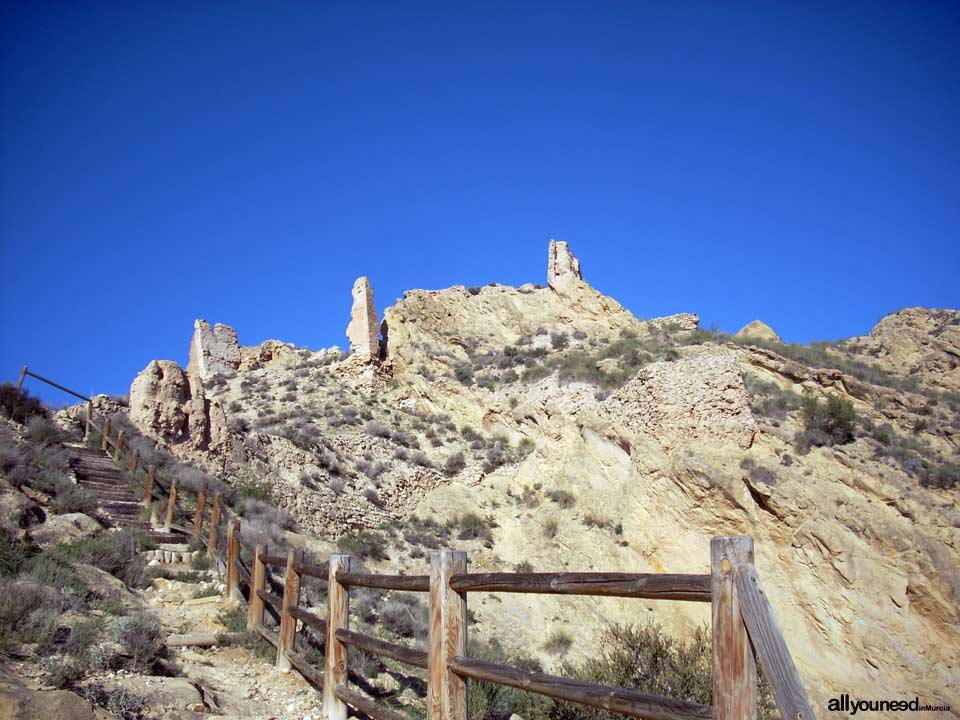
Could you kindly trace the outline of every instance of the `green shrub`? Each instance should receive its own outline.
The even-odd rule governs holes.
[[[267,481],[259,481],[253,478],[243,478],[234,484],[234,489],[237,495],[242,498],[249,498],[269,503],[272,499],[272,485]]]
[[[338,548],[344,553],[372,560],[387,560],[388,556],[385,549],[386,544],[383,537],[371,531],[362,531],[355,534],[348,534],[340,537],[337,541]]]
[[[514,714],[529,720],[544,718],[548,701],[542,696],[526,692],[504,685],[470,679],[468,683],[467,698],[467,715],[470,720],[485,720],[491,718],[507,718]],[[510,656],[495,639],[485,644],[471,637],[468,640],[468,656],[474,659],[531,670],[543,671],[537,660],[524,656]]]
[[[466,462],[463,453],[460,451],[456,451],[447,458],[443,467],[444,474],[449,477],[454,475],[463,470],[466,466]]]
[[[242,607],[234,606],[220,610],[216,620],[226,628],[225,633],[217,634],[217,641],[219,645],[245,647],[253,652],[256,656],[265,661],[272,661],[276,656],[276,652],[273,646],[268,642],[256,631],[248,631],[246,625],[247,617]]]
[[[69,688],[75,685],[84,675],[83,669],[74,658],[49,658],[41,663],[45,682],[59,689]]]
[[[545,493],[546,497],[552,501],[558,504],[561,508],[568,509],[572,507],[576,504],[576,497],[572,494],[564,490],[552,490]]]
[[[801,408],[804,428],[797,438],[798,451],[805,452],[813,446],[844,444],[852,441],[856,419],[856,415],[852,402],[848,399],[835,395],[830,395],[824,404],[811,391],[803,395]]]
[[[140,555],[142,551],[151,549],[152,544],[140,534],[125,530],[118,531],[105,531],[68,543],[60,543],[44,550],[30,563],[31,567],[47,563],[64,565],[68,570],[71,563],[82,563],[94,566],[113,575],[132,587],[144,587],[148,585],[151,578]]]
[[[91,493],[74,486],[57,493],[50,505],[52,511],[59,514],[72,513],[81,513],[92,514],[97,508],[97,497]]]
[[[543,650],[554,655],[565,655],[573,645],[573,638],[565,631],[561,629],[554,629],[542,646]]]
[[[477,539],[489,542],[492,541],[491,522],[482,518],[474,513],[469,512],[460,517],[458,524],[461,529],[457,539],[466,540]]]
[[[925,485],[945,489],[951,489],[956,487],[960,487],[960,464],[951,462],[945,462],[937,465],[932,468],[921,478],[921,482]]]
[[[31,417],[40,416],[46,418],[50,415],[49,410],[39,399],[31,397],[26,389],[19,389],[11,383],[7,382],[0,385],[0,411],[3,415],[16,422],[22,424],[26,423]]]
[[[712,704],[713,679],[710,634],[706,627],[699,628],[688,642],[669,637],[657,624],[651,623],[644,626],[610,625],[601,634],[598,654],[580,663],[564,662],[558,674],[590,682],[636,690],[645,693],[708,705]],[[620,715],[559,700],[552,700],[546,713],[549,720],[619,720]],[[763,679],[760,684],[758,698],[758,718],[768,720],[778,716],[769,686]]]
[[[563,350],[567,348],[569,344],[569,336],[565,333],[551,333],[550,337],[551,345],[554,350]]]
[[[4,528],[0,526],[0,577],[16,575],[30,558],[38,551],[35,546],[18,540]]]
[[[415,597],[410,595],[398,594],[383,603],[380,607],[378,612],[381,623],[386,630],[400,637],[421,640],[427,639],[429,621],[428,608]]]
[[[19,643],[37,643],[41,652],[51,647],[57,630],[58,620],[64,610],[70,606],[69,601],[54,589],[26,580],[18,580],[0,579],[0,652],[12,651]]]
[[[163,646],[160,637],[160,626],[157,619],[145,613],[136,613],[127,617],[117,620],[114,626],[114,638],[123,647],[126,654],[130,657],[133,668],[140,670],[146,670],[152,668],[153,664],[158,657]]]

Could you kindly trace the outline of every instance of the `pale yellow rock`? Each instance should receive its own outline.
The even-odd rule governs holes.
[[[350,343],[350,352],[360,356],[370,358],[376,357],[379,352],[378,336],[380,331],[374,300],[372,288],[368,277],[360,277],[355,281],[352,291],[352,299],[351,318],[346,333]]]
[[[734,336],[740,338],[754,338],[774,342],[781,343],[782,341],[775,331],[759,319],[749,323],[736,332]]]
[[[241,354],[236,332],[232,327],[218,323],[212,328],[206,320],[196,319],[194,326],[194,334],[190,345],[189,360],[187,372],[204,382],[216,374],[232,373],[240,366]]]

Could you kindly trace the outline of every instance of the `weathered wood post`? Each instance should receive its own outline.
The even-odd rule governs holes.
[[[214,559],[217,550],[219,538],[219,526],[221,515],[221,509],[222,495],[218,491],[214,496],[211,513],[210,527],[207,542],[207,556]]]
[[[200,486],[197,492],[196,505],[193,522],[192,543],[199,543],[201,537],[203,521],[203,517],[206,501],[206,484]]]
[[[267,548],[262,545],[256,545],[254,551],[251,574],[251,579],[248,603],[248,609],[247,630],[253,630],[263,622],[264,602],[258,593],[265,589],[266,573],[266,566],[260,558],[267,553]]]
[[[88,400],[86,404],[86,413],[84,437],[84,442],[89,441],[92,425],[92,401]]]
[[[155,479],[155,468],[152,464],[148,469],[147,477],[142,500],[142,503],[145,507],[150,505],[152,501],[152,496]]]
[[[26,375],[28,369],[28,365],[23,365],[16,386],[18,391],[22,389],[22,385]]]
[[[231,520],[228,524],[226,542],[226,597],[231,600],[238,601],[242,600],[242,595],[239,588],[239,574],[237,566],[240,559],[240,542],[239,538],[240,528],[240,520]]]
[[[109,447],[109,442],[110,424],[110,419],[109,417],[105,419],[103,429],[103,434],[101,443],[101,447],[102,451],[107,452]]]
[[[169,532],[173,521],[178,490],[178,482],[176,478],[173,478],[170,483],[168,499],[164,523],[164,527],[167,532]]]
[[[281,612],[281,617],[277,650],[276,668],[282,672],[289,672],[293,666],[285,653],[295,651],[296,629],[296,620],[290,612],[290,607],[299,605],[300,589],[300,575],[299,568],[302,558],[302,551],[292,549],[288,551]]]
[[[120,462],[122,452],[123,448],[124,438],[124,430],[121,429],[118,434],[114,456],[114,461],[118,463]]]
[[[347,720],[347,705],[336,696],[336,685],[346,684],[348,675],[347,646],[335,636],[338,629],[349,629],[349,589],[337,580],[338,572],[350,572],[351,557],[347,555],[331,555],[329,563],[327,607],[327,632],[323,692],[323,713],[328,720]]]
[[[135,448],[128,467],[128,471],[135,474],[139,464],[139,458],[140,452],[139,448]]]
[[[467,572],[467,554],[462,551],[442,551],[431,553],[429,606],[428,671],[427,720],[467,720],[467,681],[452,671],[448,665],[456,655],[467,656],[466,615],[467,607],[465,594],[458,593],[449,587],[450,576]]]
[[[755,660],[747,629],[742,619],[740,605],[735,587],[735,570],[737,566],[754,563],[754,546],[752,538],[745,536],[720,536],[711,539],[713,691],[714,720],[755,720],[757,711],[757,673]]]

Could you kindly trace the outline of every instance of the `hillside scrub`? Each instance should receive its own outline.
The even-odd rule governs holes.
[[[801,408],[804,427],[795,439],[798,451],[802,453],[807,453],[812,446],[828,446],[848,443],[853,440],[856,415],[852,402],[848,399],[835,395],[830,395],[825,403],[821,401],[811,392],[806,392],[802,399]]]
[[[0,414],[20,424],[24,424],[31,418],[37,416],[49,419],[50,413],[47,407],[37,398],[31,397],[26,389],[19,389],[11,383],[5,382],[0,387]]]
[[[106,531],[76,541],[57,544],[42,550],[27,542],[19,541],[0,530],[0,652],[16,652],[30,646],[34,657],[42,661],[47,681],[57,687],[70,687],[90,672],[123,667],[138,671],[150,671],[162,650],[157,622],[152,616],[143,613],[125,614],[129,611],[80,569],[91,566],[111,574],[130,586],[143,587],[152,579],[139,554],[150,547],[141,536],[122,530]]]

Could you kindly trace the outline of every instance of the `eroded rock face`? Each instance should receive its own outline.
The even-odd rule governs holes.
[[[888,372],[903,377],[914,377],[926,385],[952,391],[960,391],[960,310],[932,309],[917,307],[900,310],[881,319],[868,335],[851,339],[847,344],[847,349],[859,354]]]
[[[190,346],[188,372],[197,375],[202,382],[216,374],[222,374],[236,371],[241,361],[241,353],[236,332],[232,327],[218,323],[211,328],[208,322],[197,318],[193,337]]]
[[[567,242],[563,241],[550,240],[548,252],[548,267],[547,280],[550,287],[559,292],[563,292],[573,287],[577,287],[582,281],[582,277],[579,260],[573,255]]]
[[[144,370],[139,373],[132,383],[129,396],[129,411],[131,421],[147,434],[172,442],[179,442],[185,439],[189,432],[188,408],[191,397],[190,384],[186,373],[177,363],[167,360],[156,360],[150,362]]]
[[[135,379],[130,389],[129,408],[129,419],[145,434],[171,444],[186,443],[196,449],[214,449],[219,443],[226,442],[226,420],[219,404],[208,401],[202,382],[196,374],[189,374],[173,361],[162,360],[151,362]]]
[[[757,429],[749,404],[749,400],[735,355],[710,353],[672,362],[651,363],[609,399],[608,413],[634,432],[642,432],[654,437],[665,450],[700,442],[733,443],[744,449],[751,447]]]
[[[773,329],[758,319],[747,324],[735,333],[735,337],[742,338],[757,338],[757,339],[781,343],[781,339]]]
[[[350,342],[350,351],[363,357],[374,358],[378,356],[379,350],[378,334],[379,326],[372,289],[368,277],[360,277],[355,281],[352,291],[353,302],[351,312],[351,319],[346,331],[346,335]]]

